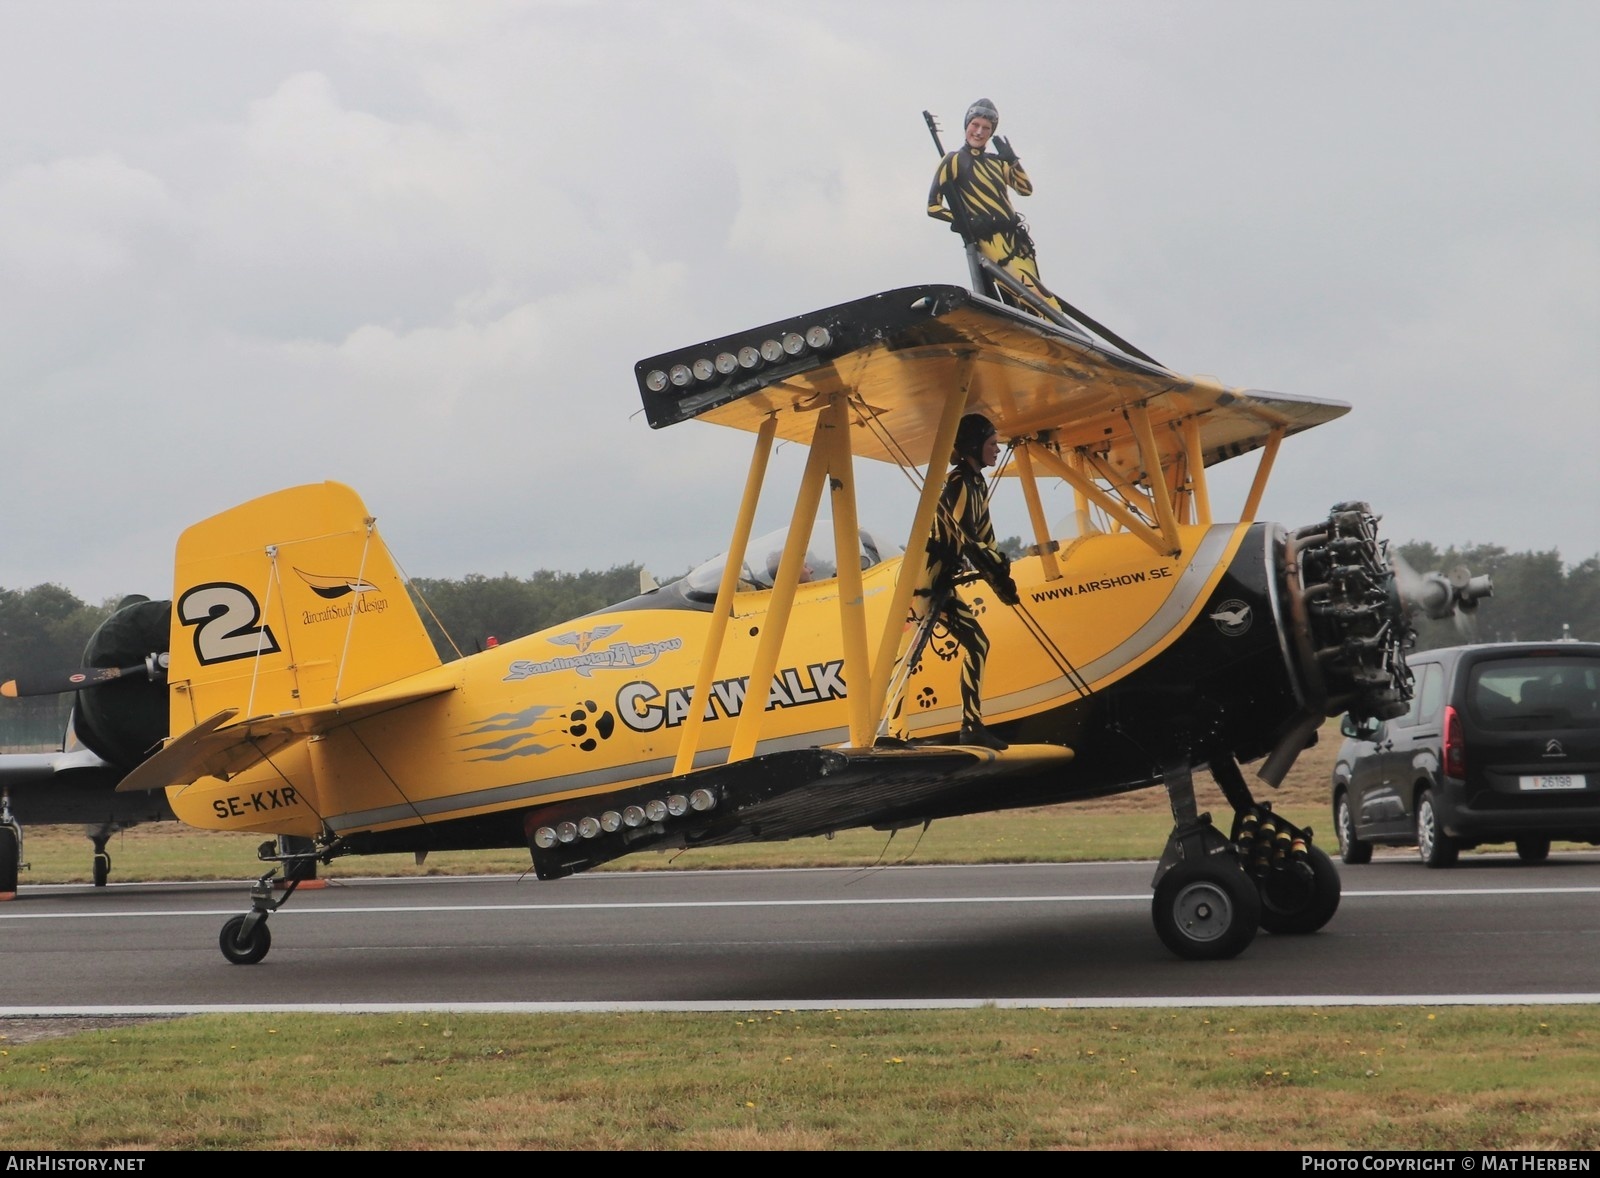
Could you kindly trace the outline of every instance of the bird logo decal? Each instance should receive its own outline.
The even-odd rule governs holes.
[[[579,654],[587,653],[594,643],[607,637],[621,629],[620,625],[597,626],[594,630],[570,632],[552,637],[548,640],[556,644],[574,646]]]
[[[1249,630],[1252,619],[1252,610],[1248,603],[1235,599],[1230,599],[1219,604],[1208,616],[1225,636],[1236,637],[1244,634]]]
[[[320,597],[333,600],[347,595],[379,591],[377,586],[357,577],[312,574],[295,567],[295,573]]]

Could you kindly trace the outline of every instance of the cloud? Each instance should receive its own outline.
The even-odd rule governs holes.
[[[653,353],[900,285],[967,281],[956,239],[921,213],[935,158],[920,111],[931,108],[950,130],[973,97],[992,97],[1038,188],[1025,203],[1047,283],[1177,370],[1215,373],[1223,382],[1350,401],[1350,416],[1287,442],[1262,513],[1298,525],[1342,498],[1370,498],[1396,538],[1594,551],[1569,506],[1600,500],[1594,465],[1599,161],[1579,146],[1600,136],[1600,14],[1586,3],[1036,4],[816,4],[782,12],[708,0],[679,5],[538,3],[210,6],[163,0],[74,20],[71,7],[24,0],[0,8],[0,101],[31,114],[0,146],[0,343],[4,343],[6,461],[0,468],[0,586],[55,580],[88,597],[164,590],[174,537],[188,523],[280,485],[332,477],[358,487],[411,572],[432,575],[602,566],[636,559],[673,572],[723,546],[748,456],[748,439],[698,424],[651,432],[639,416],[632,364]],[[899,529],[904,478],[877,471],[864,511]],[[761,526],[780,524],[801,451],[780,454]],[[1217,499],[1241,502],[1250,470],[1217,469]],[[1507,485],[1506,460],[1537,462],[1538,477]]]

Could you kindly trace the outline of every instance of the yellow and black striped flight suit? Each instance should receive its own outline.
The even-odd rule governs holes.
[[[940,620],[965,653],[961,676],[963,727],[969,728],[982,725],[981,686],[989,642],[971,607],[955,593],[956,576],[963,570],[963,557],[1004,597],[1016,594],[1007,559],[998,549],[988,508],[986,483],[981,473],[963,460],[952,467],[944,487],[928,543],[928,567],[917,592],[914,607],[919,623],[930,609],[938,609]]]
[[[1042,299],[1064,311],[1058,299],[1041,283],[1033,243],[1011,203],[1008,188],[1025,197],[1031,194],[1034,187],[1019,161],[1007,161],[998,155],[969,147],[947,154],[940,163],[929,192],[927,215],[952,225],[977,246],[984,256],[1001,266]],[[1019,304],[1002,285],[1000,292],[1004,301]]]

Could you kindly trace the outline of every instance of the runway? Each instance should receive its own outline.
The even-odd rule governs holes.
[[[222,921],[248,909],[247,883],[33,887],[0,908],[0,1017],[156,1015],[210,1011],[676,1011],[867,1008],[1594,1003],[1600,994],[1600,853],[1566,853],[1534,866],[1507,856],[1470,856],[1453,871],[1428,871],[1408,858],[1340,868],[1345,894],[1328,927],[1310,936],[1260,935],[1238,958],[1223,962],[1180,961],[1163,947],[1149,921],[1152,863],[624,873],[599,873],[548,883],[510,877],[348,880],[296,895],[270,919],[272,952],[257,966],[230,966],[216,947]]]

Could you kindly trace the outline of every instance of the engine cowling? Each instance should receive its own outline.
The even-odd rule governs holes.
[[[77,738],[100,758],[126,772],[145,760],[169,733],[168,693],[165,678],[126,677],[76,693],[74,723]],[[84,665],[92,667],[123,667],[144,662],[151,654],[167,652],[170,641],[171,602],[129,597],[91,636],[85,650]]]

